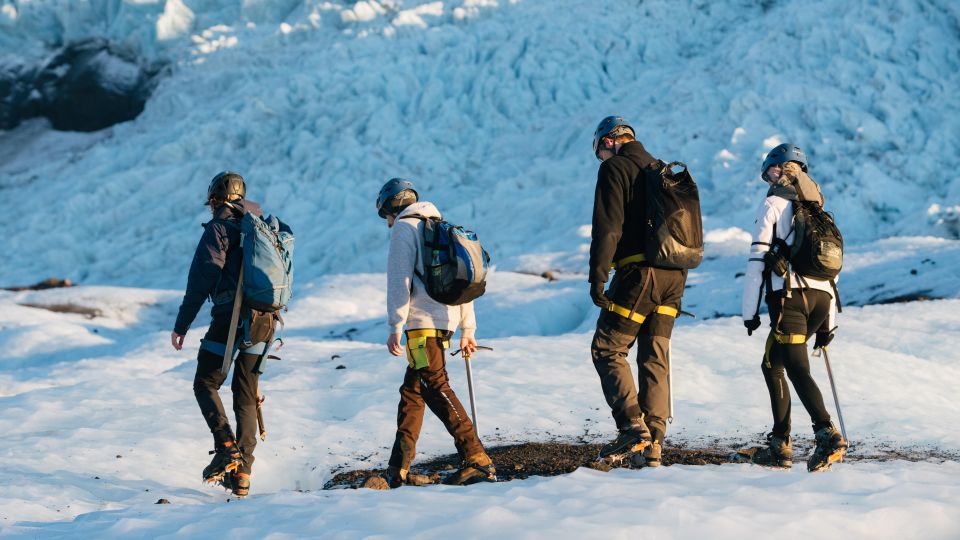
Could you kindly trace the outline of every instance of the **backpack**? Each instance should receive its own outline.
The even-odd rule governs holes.
[[[416,272],[430,297],[436,301],[448,305],[460,305],[474,300],[485,293],[486,279],[490,264],[490,256],[482,247],[475,233],[460,226],[449,223],[441,219],[413,215],[403,217],[414,217],[422,220],[424,225],[421,246],[424,273]]]
[[[792,223],[793,245],[788,245],[785,240],[777,237],[775,225],[771,248],[764,256],[764,281],[766,285],[768,299],[773,292],[771,274],[775,274],[785,279],[784,288],[789,291],[791,287],[789,270],[791,266],[800,279],[807,277],[823,280],[828,280],[834,292],[834,299],[839,313],[843,311],[836,279],[842,267],[843,239],[831,215],[825,211],[819,201],[792,201],[794,212]]]
[[[243,255],[243,301],[248,306],[261,312],[275,312],[285,308],[292,293],[294,236],[290,228],[274,216],[261,218],[251,213],[245,213],[240,223],[241,236],[240,245]]]
[[[694,269],[702,262],[704,251],[701,212],[697,186],[684,163],[675,161],[667,164],[659,160],[655,166],[645,169],[644,186],[647,218],[644,235],[645,255],[647,261],[654,267],[678,269]],[[678,173],[673,173],[673,166],[680,166],[684,169]]]
[[[834,280],[838,275],[842,267],[843,251],[843,241],[842,236],[831,215],[827,213],[817,201],[794,201],[793,206],[794,211],[793,224],[794,239],[791,247],[781,246],[794,272],[802,276],[823,280]],[[786,244],[783,240],[778,241]]]

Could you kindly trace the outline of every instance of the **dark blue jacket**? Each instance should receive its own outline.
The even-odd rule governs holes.
[[[230,202],[236,209],[224,205],[217,208],[211,221],[203,225],[204,231],[195,252],[188,276],[186,291],[178,313],[174,328],[175,333],[185,335],[208,296],[214,303],[210,313],[214,317],[231,312],[242,260],[242,255],[239,248],[240,236],[239,222],[244,213],[249,212],[261,218],[262,211],[258,203],[244,199]]]

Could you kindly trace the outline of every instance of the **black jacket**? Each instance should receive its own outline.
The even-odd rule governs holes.
[[[594,283],[606,283],[613,263],[623,258],[644,252],[643,228],[646,216],[641,170],[657,162],[637,140],[622,144],[619,153],[600,164],[595,195],[592,225],[592,241],[590,251],[590,265],[589,282]]]
[[[249,212],[256,216],[263,216],[259,203],[247,200],[231,201],[236,209],[224,205],[216,209],[214,217],[210,222],[203,224],[204,231],[195,252],[188,276],[186,291],[175,322],[174,331],[179,334],[186,334],[208,296],[213,302],[211,316],[230,313],[242,262],[242,255],[239,248],[240,236],[240,220],[244,213]]]

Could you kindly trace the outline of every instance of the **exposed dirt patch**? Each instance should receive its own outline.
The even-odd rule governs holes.
[[[534,476],[552,476],[569,473],[580,467],[587,467],[608,472],[612,467],[596,461],[601,444],[552,442],[548,443],[524,443],[486,448],[497,468],[498,481],[522,480]],[[681,465],[717,465],[741,463],[734,458],[736,449],[759,444],[738,444],[728,443],[700,448],[695,448],[686,443],[665,446],[663,454],[663,466]],[[960,452],[918,447],[880,447],[861,454],[854,444],[848,452],[845,461],[849,462],[902,460],[909,461],[960,461]],[[454,471],[460,463],[456,453],[431,460],[415,466],[410,473],[416,474],[419,485],[440,483],[443,477]],[[324,489],[335,489],[369,487],[381,484],[376,480],[370,480],[385,473],[385,469],[364,469],[340,472],[324,485]],[[809,445],[795,445],[795,467],[805,467],[803,462],[809,452]],[[635,468],[628,461],[616,466],[623,468]]]
[[[873,298],[867,303],[874,304],[879,304],[881,305],[888,304],[939,300],[943,298],[930,295],[930,289],[888,298]]]
[[[82,315],[89,319],[100,317],[104,314],[98,309],[82,306],[70,303],[64,304],[42,304],[22,303],[21,306],[47,310],[52,312],[78,314]]]
[[[595,461],[602,444],[538,443],[524,443],[486,448],[497,468],[498,481],[507,481],[525,479],[531,476],[553,476],[568,473],[585,466],[601,470],[611,470],[609,466]],[[730,452],[716,449],[692,449],[679,446],[666,446],[662,462],[666,466],[677,464],[701,465],[730,463]],[[434,459],[417,465],[412,471],[429,479],[429,483],[439,483],[443,476],[455,470],[459,463],[458,455],[454,454]],[[340,472],[324,485],[324,489],[361,487],[368,478],[384,474],[383,468]],[[621,467],[631,467],[624,463]]]
[[[43,290],[55,288],[71,287],[75,285],[68,279],[49,278],[33,285],[25,286],[3,287],[3,290],[14,291],[32,291]]]

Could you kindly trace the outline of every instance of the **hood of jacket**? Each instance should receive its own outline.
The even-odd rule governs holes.
[[[640,141],[629,141],[621,146],[617,155],[630,158],[642,168],[650,167],[648,166],[657,161],[645,148]]]
[[[801,170],[799,166],[789,166],[789,163],[784,169],[778,182],[770,187],[766,196],[778,196],[785,199],[793,201],[812,201],[823,205],[823,197],[818,184],[806,173]]]
[[[214,219],[229,220],[240,220],[244,214],[251,213],[255,216],[262,217],[263,213],[259,203],[245,199],[232,201],[228,204],[224,204],[215,209],[213,216]]]
[[[421,201],[409,205],[398,214],[397,219],[401,219],[412,216],[417,215],[428,218],[434,218],[443,219],[439,211],[432,202],[425,201]]]

